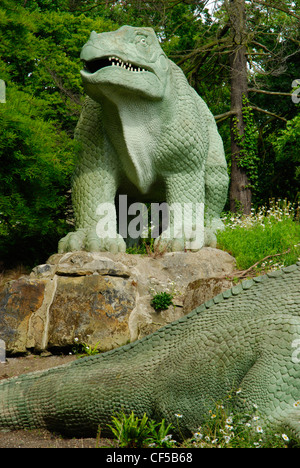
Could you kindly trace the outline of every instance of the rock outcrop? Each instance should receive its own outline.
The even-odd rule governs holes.
[[[212,248],[204,248],[198,252],[190,253],[168,253],[159,258],[121,253],[117,254],[106,253],[76,252],[52,255],[44,265],[37,265],[29,275],[7,283],[0,295],[0,339],[5,340],[7,352],[11,354],[72,348],[75,338],[92,346],[98,343],[101,350],[106,351],[143,337],[188,313],[194,308],[219,293],[231,287],[231,282],[225,277],[234,271],[235,261],[228,253]],[[167,310],[155,311],[151,304],[152,295],[165,291],[173,295],[173,304]]]

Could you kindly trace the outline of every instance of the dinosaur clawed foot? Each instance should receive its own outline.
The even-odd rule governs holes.
[[[58,248],[58,252],[60,253],[85,250],[90,252],[105,251],[113,253],[124,252],[126,251],[126,245],[124,240],[121,235],[116,233],[114,237],[106,237],[102,238],[97,235],[96,230],[92,229],[80,229],[76,231],[69,233],[63,238],[59,241]]]

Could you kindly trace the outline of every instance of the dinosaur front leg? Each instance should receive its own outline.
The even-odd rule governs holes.
[[[201,249],[204,244],[204,172],[199,170],[192,173],[180,173],[167,177],[166,184],[167,202],[169,209],[169,225],[155,241],[155,245],[160,249],[166,249],[170,251],[180,251],[189,250],[196,251]]]
[[[126,251],[126,245],[124,239],[117,232],[117,227],[115,201],[115,196],[117,189],[117,184],[118,178],[116,169],[110,167],[111,163],[114,159],[113,154],[107,153],[106,158],[102,151],[102,147],[98,148],[94,152],[92,145],[86,145],[84,157],[74,172],[72,188],[72,196],[76,225],[76,231],[68,234],[60,240],[58,247],[60,253],[64,252],[81,250],[92,251],[108,251],[114,253]]]
[[[73,184],[73,203],[76,219],[76,231],[70,233],[59,242],[59,252],[75,251],[79,250],[94,251],[108,251],[114,253],[126,251],[126,245],[124,239],[117,233],[116,210],[114,201],[116,190],[116,182],[115,177],[106,171],[102,171],[98,169],[98,171],[90,172],[79,171],[75,174]]]

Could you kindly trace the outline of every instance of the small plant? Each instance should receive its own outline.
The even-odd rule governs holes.
[[[98,354],[102,351],[99,350],[99,345],[100,341],[99,341],[93,346],[87,343],[83,342],[79,342],[79,338],[74,338],[75,345],[73,349],[72,350],[74,354],[78,355],[79,358],[85,356],[89,356],[93,355]]]
[[[172,434],[169,434],[169,431],[173,428],[172,424],[166,425],[165,420],[164,418],[160,423],[155,423],[154,421],[150,420],[149,422],[149,426],[151,430],[152,438],[152,442],[148,445],[150,446],[154,446],[160,448],[173,448],[175,444],[176,446],[176,441],[172,439]]]
[[[126,252],[126,253],[133,254],[146,255],[153,258],[159,258],[163,256],[167,251],[168,246],[166,242],[163,246],[160,242],[155,243],[156,239],[149,236],[149,237],[145,239],[145,238],[141,239],[137,244],[131,247],[127,247]]]
[[[166,310],[171,305],[173,305],[172,301],[173,297],[174,296],[166,292],[161,292],[163,293],[159,293],[154,296],[151,302],[152,307],[156,310],[158,311],[162,310]]]
[[[109,425],[109,427],[118,441],[118,446],[121,448],[131,448],[160,447],[174,447],[175,441],[171,440],[172,436],[168,433],[172,426],[170,423],[167,427],[164,419],[159,423],[148,419],[146,412],[141,419],[135,416],[133,410],[129,416],[128,416],[123,412],[113,417],[112,420],[113,425]]]

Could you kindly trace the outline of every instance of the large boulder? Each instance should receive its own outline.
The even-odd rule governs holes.
[[[107,253],[75,252],[64,254],[56,254],[50,257],[45,264],[36,266],[29,275],[7,283],[0,295],[0,339],[5,340],[7,352],[11,354],[73,348],[75,338],[92,346],[98,343],[101,350],[105,351],[138,339],[183,316],[206,300],[231,287],[231,281],[225,278],[234,271],[235,261],[228,253],[212,248],[204,248],[198,252],[190,253],[186,252],[170,253],[157,257],[127,254],[123,253],[115,254]],[[167,310],[157,311],[150,305],[153,295],[161,292],[168,292],[173,295],[173,303]]]

